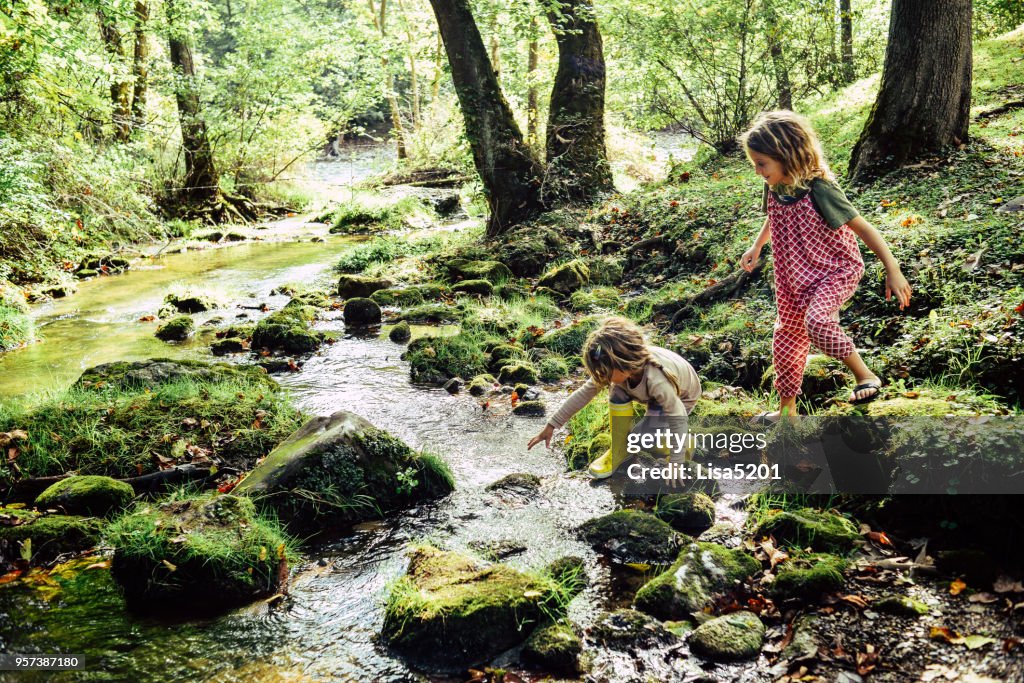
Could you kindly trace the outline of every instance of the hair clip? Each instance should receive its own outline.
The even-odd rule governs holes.
[[[598,344],[595,343],[590,350],[590,357],[591,361],[596,363],[600,358],[603,351],[602,347]]]

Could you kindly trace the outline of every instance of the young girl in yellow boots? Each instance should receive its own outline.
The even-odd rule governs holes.
[[[627,318],[615,317],[608,319],[586,339],[582,351],[582,361],[590,378],[568,398],[538,434],[529,441],[528,450],[542,441],[549,448],[554,431],[560,428],[577,412],[593,400],[603,388],[609,388],[609,411],[611,434],[611,449],[589,465],[589,473],[596,478],[608,478],[627,458],[627,444],[630,433],[648,433],[656,424],[685,435],[685,418],[692,410],[701,393],[700,381],[694,369],[684,358],[669,350],[647,344],[639,327]],[[645,418],[632,429],[633,400],[646,404]]]
[[[774,261],[774,282],[778,314],[773,335],[773,360],[776,389],[780,397],[780,411],[763,413],[757,417],[762,422],[776,422],[782,414],[794,415],[811,342],[828,356],[841,360],[852,372],[856,383],[849,399],[851,403],[865,403],[878,397],[882,381],[866,366],[851,340],[839,326],[839,309],[855,292],[865,267],[856,241],[859,237],[879,258],[886,269],[886,299],[896,296],[901,310],[909,304],[912,290],[882,235],[858,213],[835,182],[813,128],[806,119],[788,110],[762,113],[740,140],[756,172],[764,180],[763,209],[768,215],[752,246],[741,256],[741,265],[747,272],[756,267],[762,247],[770,240]]]

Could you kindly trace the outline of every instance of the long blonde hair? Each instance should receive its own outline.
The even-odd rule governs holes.
[[[673,372],[665,367],[652,355],[641,330],[633,321],[622,317],[612,317],[603,321],[600,327],[589,335],[583,344],[582,355],[583,364],[591,378],[600,386],[605,387],[611,385],[611,374],[615,369],[632,375],[641,373],[648,363],[660,369],[675,388],[678,395],[682,392],[680,378]]]
[[[825,159],[820,141],[809,121],[804,117],[788,110],[762,112],[754,122],[751,128],[740,136],[740,141],[749,159],[752,151],[765,155],[781,163],[786,174],[793,179],[795,189],[807,189],[814,178],[833,180],[833,175]]]

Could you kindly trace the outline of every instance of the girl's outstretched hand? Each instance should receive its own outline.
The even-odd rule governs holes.
[[[900,270],[896,269],[887,273],[886,280],[886,301],[890,300],[894,295],[899,303],[900,310],[904,310],[909,305],[912,289],[909,283]]]
[[[740,260],[740,265],[745,271],[750,272],[757,266],[759,257],[760,249],[753,247],[744,252]]]
[[[551,445],[550,443],[555,429],[550,425],[546,425],[539,433],[528,442],[528,451],[541,442],[545,443],[546,447],[550,449]]]

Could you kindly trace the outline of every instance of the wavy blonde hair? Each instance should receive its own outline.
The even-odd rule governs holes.
[[[808,119],[789,110],[762,112],[754,122],[751,128],[740,136],[740,141],[748,157],[752,151],[765,155],[781,163],[786,174],[793,179],[795,188],[806,189],[814,178],[835,179],[825,159],[820,141]]]
[[[582,351],[583,364],[591,378],[600,386],[605,387],[611,385],[611,374],[615,369],[631,375],[640,374],[648,363],[660,369],[675,388],[677,394],[681,393],[681,381],[673,372],[663,366],[651,353],[640,328],[631,320],[620,317],[613,317],[605,320],[598,329],[592,332],[585,340]]]

